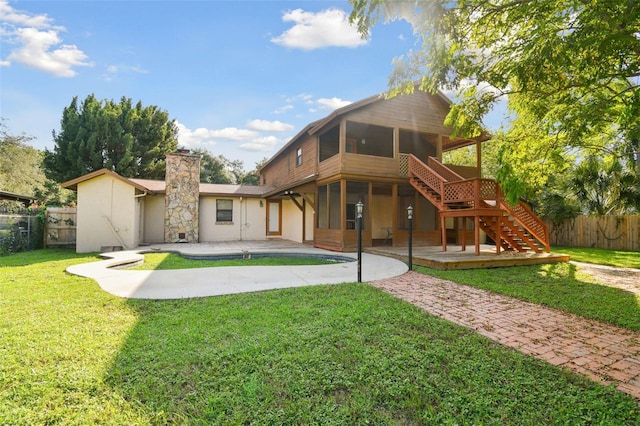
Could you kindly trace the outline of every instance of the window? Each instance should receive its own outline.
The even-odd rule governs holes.
[[[233,200],[225,199],[217,199],[216,202],[216,222],[232,222],[233,216]]]
[[[346,152],[355,153],[365,155],[394,158],[394,132],[393,128],[374,125],[370,124],[347,121],[346,126]]]
[[[300,166],[302,163],[302,148],[300,147],[298,147],[296,153],[296,166]]]
[[[339,130],[340,126],[336,125],[329,130],[325,133],[319,136],[319,162],[324,161],[339,153]]]

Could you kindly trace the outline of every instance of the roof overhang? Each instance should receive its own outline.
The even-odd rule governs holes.
[[[20,202],[27,206],[35,201],[35,197],[27,195],[23,195],[10,192],[6,191],[0,191],[0,200],[4,200]]]
[[[152,191],[140,184],[124,177],[108,169],[104,168],[89,173],[79,177],[62,183],[61,186],[64,188],[72,190],[77,192],[77,185],[100,176],[106,175],[125,183],[130,185],[143,192],[154,193],[154,191]]]
[[[267,198],[276,196],[281,195],[289,195],[284,193],[290,190],[304,185],[313,182],[317,179],[318,174],[314,174],[308,176],[301,180],[299,180],[294,183],[290,183],[274,188],[266,193],[265,191],[264,197]]]

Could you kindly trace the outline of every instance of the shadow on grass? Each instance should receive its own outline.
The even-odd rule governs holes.
[[[460,283],[529,301],[634,330],[640,330],[640,298],[634,293],[598,283],[590,276],[579,271],[576,266],[570,263],[554,263],[556,264],[509,267],[505,268],[442,271],[420,267],[416,268],[419,272]]]
[[[127,301],[128,305],[137,312],[138,320],[107,373],[106,382],[126,400],[138,404],[147,413],[151,423],[242,424],[358,424],[490,423],[499,424],[601,423],[629,424],[637,419],[638,407],[628,396],[500,346],[468,330],[430,316],[420,309],[364,284],[344,284],[291,289],[229,296],[168,301]]]

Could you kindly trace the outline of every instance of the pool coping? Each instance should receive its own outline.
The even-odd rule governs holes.
[[[68,273],[94,279],[103,290],[113,295],[125,298],[142,299],[175,299],[224,295],[325,284],[337,284],[357,281],[357,257],[355,253],[339,253],[340,256],[354,259],[354,261],[325,265],[246,266],[232,266],[171,270],[154,270],[150,271],[117,269],[117,267],[142,261],[146,252],[175,252],[189,256],[254,253],[302,254],[336,256],[338,253],[306,246],[279,248],[270,247],[242,250],[231,248],[224,250],[214,249],[207,245],[191,244],[168,244],[137,248],[133,250],[103,253],[104,260],[71,266],[66,269]],[[362,279],[366,282],[389,278],[404,274],[408,269],[406,264],[393,258],[367,253],[362,253]]]

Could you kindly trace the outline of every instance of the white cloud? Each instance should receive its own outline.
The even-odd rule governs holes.
[[[222,128],[224,129],[214,130],[210,130],[211,137],[216,138],[229,140],[234,141],[242,141],[258,136],[257,132],[253,130],[244,129],[240,129],[233,127]]]
[[[46,14],[41,15],[31,16],[23,12],[17,11],[8,4],[8,1],[2,0],[0,3],[0,14],[2,21],[8,23],[20,26],[39,28],[52,28],[60,31],[64,31],[64,27],[53,27],[53,19],[49,18]]]
[[[254,130],[231,127],[215,130],[217,129],[198,128],[193,131],[180,122],[176,121],[178,129],[178,139],[179,145],[190,149],[201,148],[208,148],[216,146],[216,151],[228,156],[228,152],[237,152],[238,149],[245,151],[256,152],[271,152],[281,140],[275,136],[262,134]],[[221,143],[221,140],[239,143],[232,145]],[[255,122],[270,123],[269,122],[261,120],[252,120]]]
[[[300,93],[300,94],[292,96],[286,98],[286,102],[290,103],[300,101],[300,100],[309,102],[312,98],[313,96],[310,94],[304,93]]]
[[[257,119],[249,122],[247,125],[249,129],[258,131],[267,132],[284,132],[292,130],[293,126],[289,124],[278,121],[272,121],[262,120]]]
[[[280,107],[273,111],[273,114],[279,115],[280,114],[286,113],[286,112],[291,110],[294,109],[294,106],[290,104],[288,104],[281,107]]]
[[[353,48],[367,44],[367,40],[362,39],[355,26],[350,24],[344,11],[332,8],[317,13],[307,12],[301,9],[286,12],[281,19],[285,22],[293,22],[294,26],[290,28],[280,35],[271,39],[271,42],[287,47],[308,50],[312,50],[327,47],[346,47]]]
[[[178,129],[178,139],[179,145],[184,147],[195,148],[200,147],[205,144],[215,145],[215,143],[210,135],[210,130],[203,128],[199,128],[192,131],[183,124],[176,120],[176,125]]]
[[[248,151],[267,152],[271,151],[276,145],[279,141],[275,136],[263,136],[265,137],[254,138],[250,142],[240,145],[241,148]]]
[[[221,140],[240,142],[250,141],[260,136],[258,131],[247,129],[239,129],[234,127],[230,127],[219,129],[198,128],[193,131],[180,122],[176,121],[178,129],[178,140],[181,145],[194,148],[204,144],[214,144]]]
[[[60,77],[74,77],[77,73],[73,67],[82,66],[93,66],[93,64],[87,61],[88,56],[74,45],[62,44],[62,40],[59,36],[60,31],[65,31],[64,27],[53,26],[53,20],[46,15],[38,15],[32,16],[25,12],[18,12],[10,6],[7,1],[0,1],[0,15],[2,23],[2,33],[10,43],[20,45],[12,51],[6,59],[0,61],[3,66],[7,66],[13,61],[21,63],[30,67],[44,71]]]
[[[142,68],[137,66],[119,65],[109,65],[106,69],[103,77],[105,81],[112,81],[120,74],[125,73],[148,74],[149,72]]]
[[[352,102],[333,97],[334,98],[319,98],[316,102],[320,105],[321,109],[334,111],[333,110],[343,107],[352,103]]]

